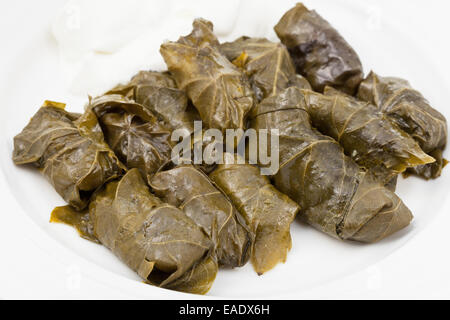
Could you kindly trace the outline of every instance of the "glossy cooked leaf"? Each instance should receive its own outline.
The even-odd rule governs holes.
[[[310,11],[303,4],[299,3],[286,13],[275,27],[275,30],[282,43],[287,46],[298,72],[307,78],[315,91],[322,92],[327,85],[353,95],[364,76],[361,63],[359,57],[353,49],[337,31],[330,24],[314,11]]]
[[[170,161],[172,148],[170,139],[171,137],[171,131],[159,123],[154,115],[145,107],[119,95],[106,95],[91,100],[88,106],[88,110],[94,112],[98,118],[103,130],[106,141],[122,162],[126,164],[127,168],[137,168],[146,177],[156,173],[159,168]]]
[[[215,257],[210,256],[195,265],[187,272],[177,279],[172,282],[165,285],[165,288],[178,291],[195,294],[206,294],[211,288],[217,274],[218,270],[218,265]]]
[[[137,103],[144,105],[147,108],[172,131],[178,129],[185,130],[188,134],[192,134],[194,130],[193,123],[201,120],[197,111],[192,105],[188,104],[188,98],[184,91],[177,88],[176,83],[172,76],[167,72],[142,71],[135,75],[128,84],[117,86],[107,94],[119,94],[131,98]]]
[[[340,143],[347,155],[352,157],[358,164],[368,169],[379,178],[381,182],[386,183],[408,168],[434,162],[435,160],[423,152],[417,143],[406,133],[374,106],[369,103],[360,101],[352,97],[345,95],[334,89],[325,87],[325,95],[306,90],[301,91],[304,101],[304,106],[312,121],[312,125],[322,133],[331,137]]]
[[[159,119],[163,121],[166,126],[172,130],[185,130],[187,134],[192,134],[194,131],[194,121],[201,121],[200,116],[197,111],[188,101],[187,95],[183,90],[177,89],[174,80],[166,73],[162,74],[168,79],[166,84],[158,83],[156,80],[153,84],[149,81],[136,87],[135,92],[135,101],[144,105],[156,115]]]
[[[395,192],[397,188],[398,180],[398,176],[396,176],[393,178],[385,184],[385,187],[389,190],[393,192]]]
[[[107,95],[118,94],[128,98],[133,99],[135,95],[135,88],[141,85],[151,84],[160,87],[165,87],[176,88],[175,82],[167,73],[150,71],[140,71],[126,84],[120,84],[116,86],[104,94]]]
[[[163,287],[167,289],[197,294],[206,294],[210,289],[213,283],[218,270],[217,262],[213,256],[209,256],[201,260],[178,278],[167,283]],[[52,212],[50,222],[55,223],[62,223],[70,226],[76,229],[81,237],[90,241],[101,244],[93,233],[94,226],[91,220],[88,208],[82,212],[76,211],[70,206],[56,207]],[[163,272],[162,274],[157,268],[151,270],[153,273],[152,282],[145,278],[144,279],[147,283],[156,285],[163,280],[160,278],[168,275]],[[189,260],[181,257],[180,262]],[[155,283],[155,278],[160,280]],[[174,221],[178,218],[176,215]],[[192,225],[192,221],[188,224]],[[168,254],[172,251],[168,251]]]
[[[181,209],[212,238],[215,243],[218,260],[220,265],[230,267],[239,267],[244,265],[248,260],[253,237],[240,214],[222,192],[217,189],[206,175],[191,165],[183,165],[167,171],[162,171],[153,176],[149,183],[155,194],[168,203]]]
[[[87,112],[82,116],[72,114],[64,110],[59,103],[47,102],[35,115],[21,133],[14,138],[14,145],[13,160],[18,165],[32,164],[39,168],[66,202],[80,211],[87,206],[91,193],[108,181],[116,178],[122,174],[125,169],[113,152],[104,141],[102,131],[93,112]]]
[[[180,130],[184,132],[183,137],[190,136],[191,157],[189,163],[193,162],[193,148],[195,143],[202,143],[204,147],[211,142],[206,140],[203,142],[198,140],[197,136],[194,135],[194,121],[202,121],[197,110],[190,104],[184,91],[177,89],[175,81],[168,72],[160,73],[153,72],[146,75],[147,82],[136,87],[135,92],[135,101],[142,104],[152,111],[171,131]],[[208,172],[214,169],[215,165],[206,165],[204,162],[200,167],[203,171]]]
[[[251,259],[255,271],[260,275],[274,268],[278,263],[286,261],[288,251],[290,250],[292,245],[290,233],[290,227],[300,207],[288,197],[277,190],[270,182],[268,177],[260,175],[259,169],[251,165],[228,164],[218,165],[216,170],[210,174],[210,178],[223,190],[244,218],[249,227],[255,235],[255,239],[252,250]]]
[[[220,49],[223,54],[238,67],[241,67],[249,78],[258,100],[259,101],[276,94],[285,89],[291,86],[299,85],[306,89],[312,89],[306,79],[297,77],[296,71],[288,51],[283,44],[271,42],[263,38],[257,38],[241,37],[233,42],[225,43],[221,45]]]
[[[304,96],[299,88],[289,88],[277,96],[266,99],[252,113],[252,127],[257,130],[262,129],[279,129],[280,170],[273,178],[275,187],[299,204],[302,209],[302,217],[314,227],[336,238],[366,242],[376,242],[407,226],[412,219],[412,214],[398,197],[362,169],[350,158],[345,155],[343,150],[335,140],[321,134],[311,126],[311,120],[305,108]]]
[[[177,208],[162,202],[149,192],[148,188],[137,169],[132,169],[119,181],[110,182],[101,192],[96,194],[89,207],[90,217],[95,237],[141,277],[150,283],[161,287],[193,293],[205,294],[209,289],[215,278],[217,271],[217,265],[212,254],[213,244],[203,231],[182,211]]]
[[[216,36],[214,35],[213,30],[214,27],[212,22],[202,18],[198,18],[193,21],[193,28],[192,32],[188,35],[184,37],[179,37],[178,43],[183,44],[187,46],[194,47],[198,47],[200,48],[209,46],[219,50],[220,44]]]
[[[290,84],[290,86],[296,87],[301,89],[305,89],[312,90],[312,88],[310,84],[306,78],[299,74],[297,74],[295,79],[292,80]]]
[[[210,128],[216,128],[221,130],[243,128],[245,119],[254,104],[253,92],[244,74],[225,57],[219,52],[217,39],[212,35],[212,24],[202,19],[196,19],[193,24],[194,28],[192,34],[181,38],[176,42],[163,43],[160,51],[171,73],[178,84],[178,88],[185,91],[198,111],[205,125]]]
[[[201,121],[200,117],[196,109],[192,105],[188,104],[188,100],[186,95],[183,91],[176,88],[175,81],[168,72],[161,73],[148,71],[150,72],[140,72],[130,83],[130,88],[132,83],[137,81],[134,79],[141,79],[140,83],[134,87],[133,99],[138,103],[141,104],[151,111],[170,131],[180,130],[183,138],[191,136],[191,140],[190,144],[191,150],[191,157],[187,159],[190,164],[193,160],[193,154],[192,149],[197,142],[206,145],[211,141],[199,142],[197,137],[193,135],[194,131],[194,121]],[[201,169],[206,172],[210,172],[214,169],[213,165],[202,164]]]
[[[436,163],[420,166],[407,171],[418,175],[426,179],[438,178],[447,162],[443,157],[443,152],[447,143],[447,122],[444,116],[439,112],[430,106],[429,102],[425,99],[421,93],[413,89],[407,81],[402,79],[389,77],[380,77],[372,71],[366,79],[362,82],[358,91],[358,97],[362,100],[371,102],[387,115],[401,128],[415,139],[423,150],[425,152],[436,159]]]

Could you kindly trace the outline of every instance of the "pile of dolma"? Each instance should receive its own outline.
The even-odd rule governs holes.
[[[415,175],[427,179],[438,178],[447,162],[443,156],[447,141],[447,120],[416,90],[404,79],[380,76],[372,71],[365,79],[361,62],[357,54],[341,35],[320,15],[299,3],[282,17],[274,29],[281,42],[243,36],[232,42],[220,43],[213,31],[213,23],[203,19],[194,20],[192,32],[176,41],[162,44],[160,51],[169,69],[165,72],[141,71],[127,83],[118,85],[101,96],[89,99],[83,115],[65,111],[65,104],[46,101],[14,141],[13,161],[18,165],[32,165],[39,169],[68,204],[52,211],[51,220],[74,226],[82,237],[105,246],[149,284],[188,293],[205,294],[212,286],[219,269],[243,267],[249,260],[259,276],[285,261],[292,244],[290,227],[296,218],[337,239],[371,243],[379,241],[408,226],[413,218],[412,213],[395,193],[398,174]],[[183,137],[196,137],[194,121],[201,121],[205,129],[242,129],[267,130],[279,140],[279,170],[271,176],[263,176],[258,165],[245,163],[246,155],[225,153],[223,164],[180,164],[173,161],[172,152],[176,144],[171,138],[174,130],[181,130]],[[190,148],[203,141],[194,140]]]

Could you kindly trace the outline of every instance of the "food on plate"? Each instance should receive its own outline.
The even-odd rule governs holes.
[[[269,178],[261,175],[258,168],[251,165],[229,164],[218,165],[216,170],[210,174],[210,178],[221,188],[242,215],[255,237],[252,249],[251,257],[251,261],[256,272],[260,275],[274,268],[278,263],[286,261],[288,251],[290,250],[292,245],[290,231],[290,225],[294,220],[300,208],[296,203],[280,192],[271,184]]]
[[[312,125],[322,133],[331,137],[340,143],[347,155],[351,157],[359,164],[368,169],[382,182],[387,183],[400,173],[404,172],[406,169],[434,162],[433,158],[424,153],[414,139],[400,128],[385,115],[380,112],[377,108],[369,103],[360,101],[354,98],[341,93],[333,88],[325,87],[325,95],[302,89],[304,105],[312,121]]]
[[[321,92],[327,85],[350,94],[354,94],[358,86],[364,77],[362,65],[358,56],[354,50],[338,32],[325,20],[316,12],[308,10],[302,3],[298,3],[295,7],[288,11],[281,19],[275,27],[275,31],[283,44],[288,48],[298,72],[307,78],[314,90]]]
[[[306,79],[297,74],[289,53],[283,44],[272,42],[263,38],[250,38],[244,36],[232,42],[222,44],[220,48],[221,52],[234,64],[244,70],[249,79],[258,101],[260,101],[281,91],[291,86],[296,85],[303,88],[311,89],[311,87]]]
[[[44,176],[49,180],[56,190],[68,204],[79,210],[83,209],[87,206],[92,192],[107,182],[120,176],[126,169],[106,143],[100,126],[95,115],[90,111],[82,115],[70,113],[64,110],[66,104],[46,101],[19,135],[14,138],[13,162],[18,165],[30,164],[40,169]]]
[[[111,251],[148,283],[165,288],[191,293],[204,294],[209,290],[215,278],[218,269],[214,254],[214,248],[211,239],[181,210],[162,201],[150,193],[147,185],[137,169],[131,169],[122,179],[111,182],[95,194],[84,219],[89,221],[91,235]],[[52,212],[53,220],[68,223],[75,220],[74,216],[81,214],[68,207],[59,207]]]
[[[158,171],[160,167],[170,161],[172,148],[170,137],[171,137],[171,131],[159,122],[157,118],[146,108],[142,105],[136,103],[120,95],[106,95],[91,99],[87,107],[88,112],[92,112],[96,115],[101,126],[105,137],[106,142],[128,169],[135,168],[139,169],[144,178],[150,176]]]
[[[179,132],[178,139],[189,137],[191,138],[189,145],[191,152],[190,158],[183,154],[180,154],[180,159],[183,159],[190,163],[194,160],[193,155],[194,144],[199,143],[203,145],[210,143],[212,141],[199,141],[199,139],[194,133],[196,129],[194,123],[196,121],[201,122],[200,116],[197,111],[188,100],[185,92],[177,88],[175,81],[169,72],[140,71],[128,84],[122,85],[118,85],[106,94],[120,94],[127,97],[144,106],[172,133],[176,130]],[[207,173],[214,169],[215,165],[208,165],[204,163],[198,166]],[[173,144],[179,143],[179,140],[174,139]],[[205,130],[201,130],[203,135]]]
[[[408,226],[412,218],[411,212],[395,194],[386,188],[371,175],[360,168],[351,158],[347,157],[339,144],[333,139],[320,133],[311,126],[310,118],[306,110],[304,96],[300,88],[291,87],[276,96],[264,100],[252,113],[252,127],[258,130],[275,128],[279,130],[280,160],[280,170],[273,178],[275,187],[298,203],[302,209],[301,217],[314,227],[336,238],[366,242],[376,242]]]
[[[390,77],[380,77],[372,71],[361,84],[358,91],[358,97],[362,100],[368,101],[377,106],[380,110],[393,120],[397,125],[414,138],[425,152],[437,160],[435,163],[423,165],[408,170],[409,172],[427,179],[431,179],[438,178],[447,162],[443,157],[443,153],[447,143],[447,122],[445,117],[438,111],[433,108],[421,93],[411,87],[408,81],[402,79]]]
[[[169,70],[175,79],[179,88],[185,91],[200,114],[201,119],[208,128],[216,128],[222,130],[244,128],[246,116],[254,105],[254,94],[245,75],[224,56],[219,50],[219,44],[212,32],[213,26],[211,22],[201,19],[196,19],[193,24],[194,29],[190,35],[181,38],[176,42],[169,42],[162,45],[160,50]]]
[[[164,201],[181,209],[185,212],[187,216],[197,223],[208,236],[214,241],[219,265],[227,267],[241,267],[248,261],[254,236],[248,228],[246,222],[230,201],[213,183],[206,174],[191,165],[182,165],[172,169],[159,172],[152,177],[149,182],[153,192]]]
[[[168,71],[140,71],[127,83],[119,84],[104,94],[89,100],[82,114],[67,112],[64,104],[46,101],[14,141],[13,161],[18,165],[33,165],[41,170],[69,205],[53,209],[50,222],[66,223],[75,228],[82,238],[104,245],[147,283],[163,288],[204,295],[210,290],[220,268],[240,268],[250,260],[257,275],[263,275],[285,261],[292,246],[291,227],[297,217],[334,238],[367,243],[377,242],[407,227],[413,219],[411,211],[395,193],[399,174],[415,174],[428,179],[439,177],[447,162],[443,156],[447,140],[446,118],[431,107],[427,100],[404,79],[381,77],[372,72],[365,79],[359,56],[337,31],[317,13],[299,3],[282,17],[274,29],[282,43],[263,38],[243,36],[231,42],[221,43],[213,32],[213,23],[201,18],[194,20],[192,32],[174,42],[162,43],[160,50]]]
[[[197,111],[188,101],[186,93],[182,90],[178,89],[175,81],[171,75],[167,72],[141,71],[131,79],[129,83],[124,85],[120,85],[109,91],[107,94],[120,94],[134,100],[135,102],[143,105],[147,108],[172,131],[178,129],[186,131],[186,134],[192,134],[194,130],[193,122],[201,119]]]

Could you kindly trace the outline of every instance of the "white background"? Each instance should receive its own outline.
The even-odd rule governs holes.
[[[2,171],[0,183],[1,210],[0,217],[0,298],[186,298],[181,294],[164,291],[138,283],[121,285],[124,281],[122,276],[94,265],[76,254],[67,251],[62,243],[56,242],[48,234],[37,229],[34,220],[27,217],[32,213],[23,214],[23,208],[10,193],[12,181],[9,174]],[[430,203],[428,208],[441,210],[424,228],[399,249],[382,260],[352,274],[330,280],[305,290],[277,296],[281,298],[446,298],[450,298],[450,256],[448,248],[450,241],[450,199],[441,199],[441,203]],[[383,29],[384,22],[394,26],[406,37],[413,40],[415,44],[439,71],[439,76],[432,73],[423,73],[417,82],[424,88],[426,83],[433,84],[436,78],[450,84],[449,40],[450,20],[448,16],[450,5],[449,1],[428,1],[384,0],[380,1],[365,1],[367,23],[388,33],[389,29]],[[9,79],[14,76],[10,69],[17,56],[29,49],[29,39],[42,37],[44,33],[50,38],[50,24],[64,3],[59,0],[21,1],[10,2],[2,1],[0,5],[0,38],[2,45],[0,56],[0,101],[9,96],[10,92],[6,89]],[[0,163],[10,162],[10,146],[5,143],[1,146]],[[381,48],[371,58],[390,59],[389,49]],[[260,6],[258,1],[247,2],[249,7],[254,6],[255,14],[260,14],[264,8]],[[15,111],[15,104],[0,105],[2,111]],[[31,81],[45,81],[46,75],[37,77]],[[450,108],[449,104],[440,106],[440,110]],[[22,94],[27,95],[28,87],[23,87]],[[362,1],[340,1],[349,4]],[[416,190],[417,197],[421,197],[421,190]],[[305,276],[299,269],[297,277]],[[314,7],[314,1],[308,1],[309,6]],[[450,91],[440,93],[448,96]],[[44,93],[51,94],[52,88]],[[32,58],[34,53],[26,53]],[[424,184],[425,188],[434,184]],[[264,281],[260,288],[264,291]],[[26,118],[32,115],[19,115]],[[417,64],[423,63],[419,58]],[[36,57],[42,53],[36,52]]]

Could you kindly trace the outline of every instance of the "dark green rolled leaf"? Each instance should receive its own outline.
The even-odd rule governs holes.
[[[240,214],[222,192],[218,190],[205,174],[191,165],[183,165],[167,171],[160,172],[152,177],[149,183],[154,192],[166,202],[180,208],[212,238],[215,243],[218,260],[220,265],[230,267],[239,267],[244,265],[248,260],[251,248],[253,236],[246,225],[244,220]]]
[[[210,178],[223,190],[244,218],[249,227],[255,235],[255,239],[252,250],[251,259],[255,271],[260,275],[274,268],[278,263],[286,261],[288,251],[290,250],[292,245],[290,233],[290,227],[300,207],[288,197],[277,190],[270,182],[269,178],[261,175],[258,168],[250,165],[228,164],[218,165],[216,170],[210,174]]]
[[[52,214],[52,221],[68,223],[80,229],[78,222],[81,215],[85,223],[89,223],[90,236],[95,238],[108,248],[128,266],[147,282],[157,286],[190,293],[205,294],[210,288],[215,278],[218,268],[213,253],[213,243],[199,227],[179,209],[164,203],[150,193],[146,184],[137,169],[132,169],[119,181],[111,182],[95,195],[89,207],[89,213],[82,214],[74,211],[69,207],[56,208]],[[81,231],[85,232],[86,228]]]
[[[72,114],[64,110],[65,105],[52,102],[46,102],[35,115],[21,133],[14,138],[14,144],[13,161],[18,165],[31,164],[39,168],[66,202],[80,211],[87,206],[91,193],[105,183],[122,175],[125,168],[105,142],[101,128],[95,115],[90,111],[81,116]]]
[[[145,106],[150,110],[172,130],[185,130],[187,134],[192,134],[194,131],[194,121],[201,121],[198,111],[189,103],[185,92],[171,85],[158,84],[155,80],[155,83],[148,83],[137,86],[135,90],[135,100]],[[172,81],[174,81],[167,73],[163,74]]]
[[[211,22],[201,19],[196,19],[193,24],[194,29],[190,35],[181,38],[176,42],[169,42],[162,45],[160,51],[171,73],[177,82],[178,88],[185,91],[199,113],[205,125],[210,128],[216,128],[221,130],[243,128],[246,116],[254,104],[253,92],[244,74],[225,57],[219,50],[219,44],[212,32],[213,27]]]
[[[362,169],[350,158],[345,155],[341,146],[333,139],[320,133],[312,127],[302,91],[297,88],[289,88],[277,96],[266,99],[252,113],[252,127],[256,129],[279,129],[280,171],[272,178],[276,187],[300,205],[303,219],[316,228],[336,238],[366,242],[376,242],[407,226],[412,219],[412,214],[395,193],[387,189],[369,173]]]
[[[177,129],[185,130],[187,134],[192,134],[194,130],[193,124],[196,120],[201,121],[200,116],[195,108],[189,104],[187,96],[184,91],[177,88],[176,83],[172,76],[167,72],[142,71],[135,75],[128,84],[118,86],[108,92],[108,94],[120,94],[129,98],[149,109],[164,125],[173,131]]]
[[[431,179],[438,178],[447,162],[443,157],[443,153],[446,147],[447,141],[447,122],[444,116],[439,112],[433,108],[420,92],[414,90],[406,80],[390,77],[380,77],[372,71],[366,79],[362,82],[358,91],[358,96],[361,100],[368,101],[377,106],[379,110],[389,117],[401,128],[415,139],[423,150],[425,152],[436,159],[435,163],[419,166],[407,171],[427,179]]]
[[[307,78],[314,90],[321,92],[327,85],[353,95],[364,76],[361,63],[359,57],[353,49],[338,32],[330,24],[314,11],[308,10],[302,3],[298,3],[297,5],[286,13],[275,27],[275,31],[283,44],[287,47],[290,53],[298,72]]]
[[[385,187],[389,190],[393,192],[395,192],[397,188],[398,180],[398,176],[396,176],[393,178],[385,184]]]
[[[198,18],[193,21],[193,29],[191,33],[187,36],[179,38],[178,43],[191,47],[196,47],[200,48],[207,47],[211,47],[219,50],[220,44],[217,38],[213,32],[213,24],[212,22],[202,18]]]
[[[241,37],[233,42],[225,43],[221,45],[220,49],[223,54],[238,67],[241,67],[249,78],[258,101],[276,94],[285,89],[291,86],[300,86],[306,89],[312,89],[307,80],[297,74],[289,53],[284,45],[279,43],[275,43],[263,38],[257,38]]]
[[[142,71],[130,81],[128,88],[133,90],[131,96],[133,100],[147,108],[153,114],[172,132],[176,130],[180,131],[182,137],[190,137],[189,147],[191,148],[191,158],[187,159],[190,164],[193,160],[193,154],[192,149],[195,143],[200,143],[207,144],[211,141],[204,142],[200,141],[194,136],[194,121],[201,121],[198,111],[190,104],[184,91],[177,89],[175,81],[168,72],[162,72]],[[200,168],[206,172],[209,172],[214,169],[213,165],[202,164]],[[117,92],[122,95],[120,88]],[[178,140],[173,143],[178,143]]]
[[[306,90],[302,90],[306,108],[312,120],[312,125],[322,133],[336,139],[344,149],[347,155],[352,157],[358,164],[370,170],[382,183],[387,183],[400,173],[404,172],[408,168],[434,162],[433,158],[424,153],[414,139],[402,130],[376,107],[367,102],[363,102],[341,93],[333,88],[325,87],[325,95]]]
[[[172,148],[171,141],[171,131],[159,122],[158,123],[157,119],[147,108],[124,97],[119,95],[106,95],[91,100],[88,106],[88,110],[94,112],[98,118],[103,130],[106,141],[122,162],[129,168],[137,168],[145,177],[150,176],[156,172],[160,167],[170,161]]]
[[[116,86],[104,94],[107,95],[118,94],[128,98],[133,99],[135,95],[135,88],[140,85],[144,85],[149,84],[154,85],[160,87],[165,87],[176,88],[175,81],[166,73],[150,71],[140,71],[134,76],[132,78],[128,83],[124,84],[120,84]]]

